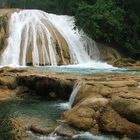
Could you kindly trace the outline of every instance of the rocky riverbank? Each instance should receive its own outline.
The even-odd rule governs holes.
[[[62,118],[66,122],[69,124],[79,128],[79,129],[86,130],[90,131],[91,133],[98,134],[100,131],[126,135],[131,137],[140,135],[140,115],[139,117],[140,111],[140,89],[138,89],[140,77],[138,75],[116,74],[108,74],[104,75],[99,74],[101,75],[96,75],[93,79],[89,79],[83,82],[79,91],[76,97],[73,108],[63,113]]]
[[[140,136],[140,91],[139,87],[140,79],[140,74],[121,74],[105,73],[99,74],[87,75],[63,74],[54,73],[46,71],[42,72],[41,70],[33,69],[34,68],[26,69],[14,69],[9,67],[0,69],[0,101],[10,100],[18,96],[23,96],[25,93],[28,94],[32,93],[43,96],[47,98],[57,99],[62,98],[68,100],[76,82],[80,83],[80,88],[74,101],[73,107],[67,111],[63,113],[58,124],[56,124],[57,128],[55,133],[59,135],[66,136],[71,136],[77,133],[81,130],[90,132],[94,134],[98,134],[101,132],[105,132],[113,134],[125,135],[131,137]],[[24,128],[24,130],[30,129],[39,133],[42,132],[47,134],[48,130],[44,131],[39,126],[39,128],[30,124],[30,126]],[[18,130],[17,119],[16,117],[16,121],[11,121],[17,123],[12,123]],[[49,128],[49,132],[55,129]],[[65,129],[65,133],[61,133],[63,129]],[[27,119],[23,119],[26,121]]]

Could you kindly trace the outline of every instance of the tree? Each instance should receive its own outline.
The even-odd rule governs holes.
[[[117,44],[114,46],[117,46],[123,51],[130,57],[137,59],[140,59],[140,1],[138,0],[133,0],[135,1],[129,0],[98,0],[94,3],[96,4],[85,2],[81,4],[77,11],[75,18],[75,22],[77,27],[80,29],[84,30],[88,35],[94,39],[94,40],[111,44]]]
[[[98,0],[94,5],[90,5],[86,3],[82,4],[81,5],[78,10],[76,14],[75,22],[78,27],[83,30],[90,36],[96,40],[104,42],[111,42],[118,41],[120,37],[120,33],[122,30],[122,25],[123,21],[124,11],[118,7],[116,7],[115,3],[111,0]]]

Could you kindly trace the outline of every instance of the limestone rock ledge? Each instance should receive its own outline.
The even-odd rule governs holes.
[[[140,136],[140,91],[139,87],[140,79],[140,75],[136,74],[119,74],[107,73],[88,75],[62,74],[50,72],[46,70],[45,71],[34,68],[24,69],[2,68],[0,71],[0,100],[13,98],[17,95],[22,95],[26,92],[27,93],[31,92],[34,93],[39,94],[42,96],[46,95],[50,98],[58,98],[62,97],[68,100],[73,88],[74,84],[78,82],[81,83],[81,87],[76,96],[73,106],[70,110],[65,111],[61,116],[61,120],[59,120],[63,122],[63,125],[59,126],[57,130],[57,134],[71,136],[79,131],[78,130],[89,131],[94,134],[98,134],[101,132],[105,132],[115,134],[124,135],[129,137],[133,137]],[[66,129],[69,128],[68,135],[63,133],[62,134],[62,129]],[[38,131],[38,127],[32,127],[33,131]],[[9,97],[5,99],[3,95],[7,95],[7,91],[8,93]],[[46,131],[39,129],[39,131],[44,133]],[[76,131],[71,129],[76,128]]]

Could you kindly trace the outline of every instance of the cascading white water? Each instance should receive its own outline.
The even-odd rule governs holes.
[[[24,10],[22,11],[13,13],[11,16],[9,28],[9,32],[8,45],[2,55],[2,59],[1,63],[2,65],[6,65],[10,64],[15,65],[26,65],[26,59],[28,51],[31,51],[31,55],[33,61],[33,65],[39,65],[39,47],[38,49],[39,46],[41,50],[41,54],[43,58],[43,64],[49,63],[52,65],[57,65],[55,54],[55,51],[52,44],[51,39],[51,35],[47,28],[44,24],[42,20],[46,20],[47,18],[47,13],[41,12],[43,11],[33,10]],[[47,51],[45,45],[45,37],[47,37],[49,51],[49,54],[47,54]],[[37,41],[38,35],[41,39],[41,46],[38,45]],[[21,64],[20,63],[20,58],[21,53],[22,53],[22,60]],[[23,33],[25,33],[23,37],[25,38],[21,38]],[[21,47],[21,44],[23,48],[19,48]],[[22,50],[22,52],[21,52],[20,51]],[[30,50],[29,48],[30,46]]]
[[[100,54],[95,41],[86,36],[82,31],[79,34],[78,30],[74,30],[74,18],[70,16],[60,16],[53,14],[49,14],[39,10],[21,10],[21,11],[13,13],[10,20],[9,27],[9,33],[8,44],[1,56],[0,65],[4,65],[25,66],[29,64],[36,66],[41,65],[46,65],[53,66],[62,65],[77,64],[83,67],[84,66],[98,68],[113,68],[109,65],[98,61],[100,58]],[[68,48],[68,51],[65,50]]]
[[[76,96],[81,87],[81,85],[82,84],[78,83],[74,85],[73,90],[69,99],[69,108],[72,108],[72,106],[74,102]]]
[[[81,83],[76,83],[73,87],[73,89],[69,99],[69,102],[63,103],[58,104],[57,106],[61,107],[59,108],[67,109],[71,109],[77,94],[79,91],[81,87]]]
[[[68,44],[71,56],[71,57],[73,60],[74,64],[80,64],[87,63],[93,61],[92,58],[95,60],[99,60],[99,55],[100,57],[99,51],[96,45],[95,41],[94,41],[85,35],[82,31],[80,32],[77,31],[79,30],[74,30],[74,18],[69,16],[58,16],[50,13],[48,17],[51,22],[63,36],[67,42]]]

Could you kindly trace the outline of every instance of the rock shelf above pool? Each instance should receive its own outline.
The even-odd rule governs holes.
[[[67,124],[79,130],[88,131],[94,134],[98,134],[101,132],[108,132],[112,134],[126,135],[132,137],[140,136],[140,91],[139,87],[140,79],[140,74],[114,73],[103,73],[84,75],[73,74],[63,73],[55,73],[47,71],[42,71],[38,69],[34,68],[10,68],[6,67],[0,69],[0,101],[9,100],[21,95],[25,93],[34,93],[44,97],[54,99],[58,99],[62,98],[68,101],[69,98],[75,84],[76,83],[80,83],[80,88],[74,100],[72,108],[62,113],[60,120],[60,125]]]

